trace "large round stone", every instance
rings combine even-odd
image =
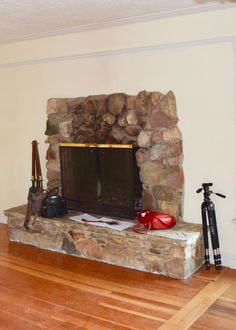
[[[171,187],[174,188],[178,189],[182,189],[183,187],[184,182],[184,178],[183,169],[179,167],[173,167],[173,168],[169,170],[167,175],[166,178],[166,184]]]
[[[114,124],[116,121],[116,116],[110,113],[107,113],[103,115],[103,120],[110,126],[114,125]]]
[[[111,113],[117,115],[115,114],[120,114],[125,107],[126,109],[126,94],[121,93],[117,93],[115,94],[111,94],[108,99],[108,108]]]
[[[169,91],[166,95],[165,94],[161,100],[160,105],[160,111],[168,117],[174,120],[177,120],[176,102],[175,97],[172,91]]]
[[[126,135],[125,131],[122,128],[118,127],[113,127],[111,133],[112,137],[119,142],[121,142],[124,138]]]
[[[141,149],[140,147],[136,153],[136,160],[139,167],[142,163],[143,163],[150,159],[150,153],[149,149],[145,148]]]
[[[126,133],[132,136],[137,136],[139,133],[141,129],[139,126],[135,125],[128,125],[125,129]]]
[[[159,92],[151,92],[149,93],[152,105],[152,111],[156,112],[157,111],[159,110],[159,104],[162,94]]]
[[[170,187],[165,186],[161,186],[157,185],[158,186],[153,187],[153,193],[155,197],[156,200],[166,201],[171,202],[175,201],[179,201],[181,197],[181,193],[177,191],[177,190]]]
[[[106,95],[98,95],[94,96],[90,96],[90,99],[93,103],[95,110],[96,114],[100,115],[108,111],[108,100]]]
[[[144,91],[139,92],[136,98],[136,109],[138,113],[143,115],[145,114],[149,114],[151,111],[152,106],[151,101],[149,94],[149,93],[144,90]]]
[[[178,127],[172,127],[172,128],[164,130],[163,133],[163,139],[166,141],[181,140],[182,138],[182,136],[180,130],[179,131]]]
[[[118,125],[121,127],[126,127],[128,124],[126,118],[127,117],[123,114],[124,115],[120,115],[118,118]]]
[[[59,123],[59,128],[60,134],[61,136],[66,138],[70,137],[70,135],[72,131],[72,121],[70,120],[68,121],[67,121]]]
[[[150,159],[153,160],[158,160],[166,157],[171,156],[171,149],[169,144],[157,144],[152,147],[151,146],[150,153]]]
[[[150,146],[151,144],[151,132],[147,131],[141,131],[139,135],[138,134],[137,142],[138,146],[142,148],[145,148]]]
[[[160,165],[153,162],[148,161],[140,165],[140,175],[142,182],[148,185],[153,185],[160,184],[164,183],[166,175],[166,171],[164,167]]]
[[[159,130],[156,131],[155,130],[152,134],[152,138],[151,139],[153,143],[157,144],[163,141],[163,131]]]
[[[77,114],[81,112],[84,108],[84,103],[85,97],[80,97],[76,98],[68,99],[69,109],[70,109],[72,113],[76,113]]]
[[[133,96],[127,96],[127,109],[128,111],[131,110],[135,109],[135,97]]]
[[[69,112],[69,108],[68,99],[64,98],[52,98],[48,100],[47,105],[47,114],[60,113],[67,113]]]
[[[149,209],[155,211],[156,207],[155,199],[153,195],[150,191],[146,190],[143,190],[142,197],[142,209]]]
[[[84,120],[84,124],[86,127],[90,128],[94,127],[96,120],[96,119],[94,114],[86,113],[83,116]]]
[[[181,210],[180,209],[180,203],[175,201],[171,202],[167,201],[161,201],[161,203],[159,203],[159,208],[160,212],[161,212],[172,215],[173,216],[178,219],[180,215]]]
[[[127,121],[129,125],[136,125],[138,122],[138,120],[135,110],[130,110],[128,113],[126,119],[127,117]]]
[[[94,104],[88,97],[85,101],[84,108],[84,112],[87,114],[95,114],[96,112],[96,107],[95,109]]]
[[[158,128],[169,128],[175,125],[177,121],[177,119],[174,119],[169,117],[165,114],[160,112],[155,112],[150,115],[152,116],[149,116],[147,121],[151,128],[157,129]]]

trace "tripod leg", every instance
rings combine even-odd
[[[213,253],[215,266],[215,269],[218,270],[222,269],[221,262],[221,257],[219,247],[219,242],[217,226],[216,219],[214,204],[211,202],[209,202],[207,206],[208,219],[209,223],[211,237]]]
[[[210,264],[209,249],[208,235],[207,220],[207,206],[205,202],[203,202],[201,208],[202,219],[203,233],[204,244],[205,256],[204,254],[205,261],[205,265],[207,270],[211,269],[210,268]]]

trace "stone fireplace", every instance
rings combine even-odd
[[[65,99],[49,99],[47,107],[47,113],[48,117],[46,133],[49,146],[47,154],[47,168],[48,188],[52,188],[61,184],[60,179],[60,164],[58,143],[62,142],[79,143],[132,144],[139,147],[136,156],[137,163],[140,168],[140,177],[143,185],[142,202],[142,207],[170,214],[174,216],[180,221],[182,217],[183,191],[184,176],[182,166],[182,138],[181,133],[177,126],[178,121],[175,96],[171,91],[164,95],[159,92],[140,91],[136,96],[131,96],[121,93]]]
[[[113,228],[102,228],[74,221],[70,217],[75,214],[72,210],[68,215],[61,218],[50,219],[38,217],[30,230],[26,230],[23,226],[26,210],[26,206],[21,206],[4,211],[8,218],[8,233],[11,241],[32,245],[40,248],[98,261],[182,279],[189,277],[202,265],[204,255],[201,225],[182,222],[183,192],[184,176],[182,166],[182,137],[177,125],[178,120],[174,94],[170,91],[165,95],[159,92],[150,92],[142,91],[135,96],[130,96],[122,93],[74,98],[53,98],[48,101],[47,110],[48,119],[46,131],[48,147],[47,154],[47,167],[48,189],[61,185],[59,143],[116,144],[131,144],[137,147],[136,158],[137,164],[140,169],[140,177],[142,184],[142,207],[171,214],[177,218],[177,225],[169,230],[152,231],[146,234],[138,234],[130,228],[119,232]]]

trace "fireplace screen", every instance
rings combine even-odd
[[[60,148],[61,176],[62,186],[62,193],[67,201],[68,209],[75,209],[79,211],[93,213],[110,216],[122,217],[132,219],[135,217],[135,213],[140,204],[141,199],[142,187],[139,177],[139,169],[136,163],[135,154],[137,148],[131,145],[81,144],[71,144],[61,143]]]

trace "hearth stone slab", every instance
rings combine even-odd
[[[26,206],[20,206],[5,211],[5,214],[8,218],[8,230],[10,241],[36,246],[41,249],[45,249],[75,256],[108,263],[120,266],[163,275],[179,279],[185,279],[192,275],[203,263],[204,255],[202,233],[202,225],[183,222],[178,223],[173,229],[158,231],[153,231],[147,234],[140,234],[133,232],[130,228],[120,232],[113,229],[97,227],[87,224],[82,224],[69,219],[70,216],[75,215],[74,211],[62,218],[47,219],[38,217],[30,230],[25,230],[23,224],[26,210]]]

